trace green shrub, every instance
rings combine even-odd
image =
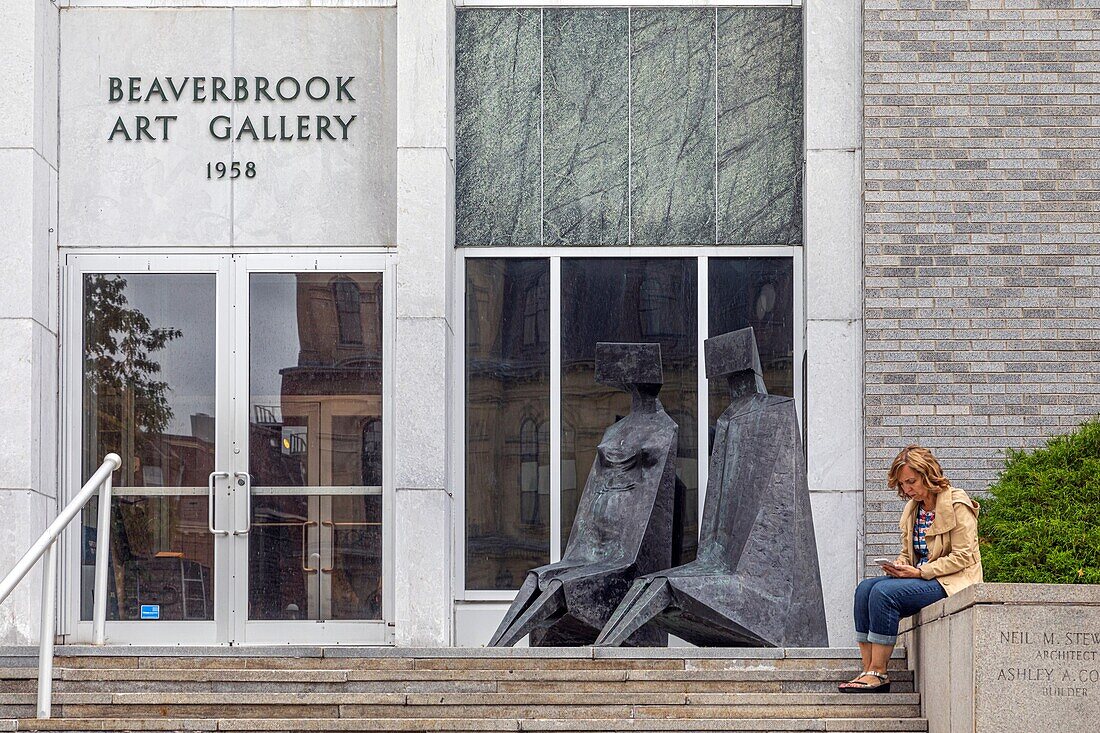
[[[1032,452],[1010,451],[1004,469],[990,489],[991,496],[984,500],[978,521],[985,578],[987,582],[1074,583],[1100,583],[1100,419],[1084,423],[1076,432],[1050,439],[1045,446]]]

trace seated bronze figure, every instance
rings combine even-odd
[[[561,560],[530,571],[489,646],[511,646],[529,633],[531,646],[570,646],[592,644],[637,576],[670,567],[678,425],[665,412],[657,397],[663,381],[659,344],[598,343],[596,350],[596,381],[620,388],[632,395],[631,413],[608,428],[597,450],[597,455],[580,500],[571,534]],[[644,628],[623,638],[622,644],[651,646],[667,644],[667,634],[658,628]]]

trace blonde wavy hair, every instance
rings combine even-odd
[[[909,498],[901,489],[898,474],[903,466],[907,466],[920,475],[932,494],[938,494],[952,488],[950,481],[945,477],[941,465],[929,449],[914,444],[905,447],[895,458],[888,472],[888,487],[897,491],[900,498],[905,499]]]

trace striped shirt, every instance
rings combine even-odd
[[[926,532],[935,520],[935,512],[920,508],[914,523],[913,544],[914,555],[916,560],[915,566],[920,566],[928,561],[928,550],[926,540]]]

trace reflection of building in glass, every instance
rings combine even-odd
[[[253,384],[266,383],[277,373],[278,395],[258,394],[251,389],[250,468],[254,489],[249,581],[250,619],[380,618],[382,610],[382,523],[381,516],[382,452],[382,279],[379,273],[300,273],[252,275],[252,305],[275,302],[281,322],[296,322],[297,346],[296,363],[287,366],[277,346],[268,343],[255,325],[251,330],[250,370]],[[283,292],[293,277],[294,302],[264,296]],[[323,487],[360,487],[362,491],[335,497]],[[278,487],[301,487],[302,492],[272,490]]]
[[[547,260],[471,260],[467,262],[466,364],[466,465],[467,587],[474,589],[513,588],[521,582],[528,569],[549,561],[549,268]]]
[[[751,326],[757,341],[765,385],[770,394],[794,397],[794,294],[792,261],[788,258],[711,258],[708,264],[709,278],[709,335],[714,336]],[[712,427],[729,403],[728,389],[724,380],[711,380],[708,385],[709,399],[709,423]]]
[[[213,618],[213,545],[208,528],[208,501],[204,491],[195,494],[193,489],[206,485],[205,467],[214,463],[213,418],[202,413],[190,416],[194,435],[184,435],[133,431],[127,475],[117,477],[120,484],[112,503],[112,534],[110,552],[113,571],[112,618],[138,619],[141,604],[160,605],[160,617],[169,620]],[[94,566],[95,534],[95,508],[91,505],[85,511],[85,550],[82,564],[89,570]],[[99,401],[100,425],[113,426],[121,401],[102,394]],[[98,436],[105,450],[124,443],[118,430],[100,429]],[[166,489],[191,489],[190,493],[155,494]],[[91,597],[85,602],[89,615]]]
[[[766,385],[770,393],[793,397],[794,382],[793,359],[793,274],[791,260],[787,258],[711,258],[708,267],[710,274],[709,331],[712,336],[750,326],[754,328]]]
[[[558,367],[549,364],[549,268],[546,260],[467,260],[467,377],[466,567],[468,589],[516,588],[530,568],[549,561],[549,442],[549,369]],[[679,414],[690,416],[695,399],[695,308],[693,279],[686,281],[682,261],[656,261],[648,268],[633,260],[570,260],[563,262],[562,371],[562,447],[561,484],[563,538],[571,528],[576,504],[604,430],[630,409],[627,395],[594,382],[594,353],[597,340],[662,342],[666,377],[663,402],[681,407]],[[679,452],[694,504],[695,456]],[[681,427],[681,443],[694,444],[695,422],[688,418]],[[694,537],[684,551],[694,553]],[[687,520],[694,526],[694,510]]]
[[[604,430],[630,410],[628,395],[594,382],[594,345],[599,341],[660,342],[665,380],[660,401],[679,426],[677,472],[681,482],[677,523],[685,529],[678,545],[681,561],[690,560],[695,554],[698,494],[697,383],[697,289],[694,258],[566,258],[562,260],[561,365],[549,362],[549,265],[546,259],[476,259],[466,261],[466,587],[470,589],[515,589],[530,568],[549,561],[549,370],[560,367],[562,396],[561,527],[564,547],[582,490]],[[711,333],[751,326],[756,328],[769,385],[777,393],[790,393],[792,384],[793,304],[790,260],[781,258],[734,260],[712,258],[709,286]],[[711,389],[725,395],[724,384]]]
[[[278,356],[265,346],[264,334],[252,333],[251,371],[256,382],[260,373],[278,372],[281,386],[279,395],[252,395],[252,444],[251,465],[254,485],[279,486],[371,486],[380,484],[381,466],[380,424],[381,416],[382,364],[381,278],[377,273],[357,274],[300,273],[253,276],[252,288],[261,289],[285,278],[295,278],[296,290],[293,317],[297,322],[298,346],[297,364],[278,365]],[[291,317],[289,304],[282,305]]]
[[[569,477],[561,479],[563,547],[571,530],[576,508],[604,432],[612,423],[629,413],[631,399],[624,392],[595,382],[595,344],[600,341],[660,343],[664,381],[659,397],[664,408],[678,423],[677,475],[680,481],[678,504],[685,529],[683,544],[678,548],[681,558],[694,558],[697,491],[696,455],[684,449],[695,442],[696,364],[697,322],[695,260],[678,258],[575,258],[562,260],[562,418],[574,432],[574,449],[567,454],[563,448],[563,461],[571,461]]]
[[[201,383],[203,376],[213,377],[213,334],[205,327],[213,318],[213,277],[201,275],[158,275],[144,274],[88,274],[83,279],[83,418],[82,455],[84,476],[90,475],[106,452],[118,453],[123,463],[114,477],[115,491],[111,512],[109,618],[130,620],[139,618],[141,604],[158,605],[162,620],[213,619],[213,542],[207,527],[206,481],[214,463],[214,417],[202,411],[189,415],[191,435],[170,432],[170,426],[181,425],[180,405],[208,405],[213,412],[214,385]],[[85,507],[82,518],[81,576],[81,618],[91,618],[91,583],[96,551],[107,549],[97,536],[95,500]],[[173,377],[189,370],[193,382],[181,388]]]

